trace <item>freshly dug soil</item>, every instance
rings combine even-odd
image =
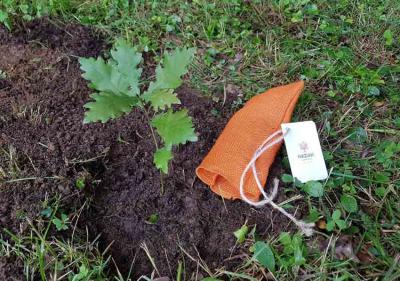
[[[239,201],[225,201],[213,193],[195,177],[195,169],[211,147],[232,113],[231,105],[236,98],[235,93],[231,93],[224,104],[216,102],[183,85],[178,91],[179,96],[192,117],[199,136],[199,142],[186,144],[176,149],[169,175],[164,177],[164,194],[160,194],[161,187],[159,172],[153,167],[152,158],[155,148],[144,116],[139,109],[115,121],[85,125],[82,123],[85,104],[91,91],[87,86],[87,81],[81,78],[77,56],[97,56],[108,47],[94,32],[78,25],[56,25],[46,20],[32,22],[19,28],[12,34],[0,28],[0,69],[6,73],[7,78],[0,81],[0,149],[0,166],[3,170],[3,180],[32,178],[2,185],[0,191],[0,227],[23,233],[27,227],[25,217],[34,218],[41,210],[43,201],[58,194],[62,194],[64,210],[79,208],[86,198],[93,198],[90,210],[82,215],[81,226],[87,225],[93,237],[100,233],[103,247],[111,245],[109,250],[121,271],[126,272],[133,263],[133,276],[148,275],[154,270],[143,248],[147,249],[156,266],[156,276],[175,276],[178,261],[183,262],[187,276],[207,276],[195,260],[204,262],[211,270],[222,267],[231,269],[242,261],[236,255],[248,251],[236,243],[232,232],[241,227],[246,221],[248,225],[257,225],[257,233],[264,237],[278,232],[287,227],[289,221],[269,208],[255,209]],[[9,266],[16,260],[0,258],[0,279],[18,278],[22,273],[21,265]],[[84,192],[76,190],[75,180],[84,175],[87,185]],[[151,214],[157,214],[159,218],[155,224],[147,223]],[[283,173],[278,163],[270,173],[276,175]]]

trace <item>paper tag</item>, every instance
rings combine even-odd
[[[303,183],[312,180],[321,180],[326,179],[328,175],[319,140],[318,134],[315,123],[312,121],[303,121],[305,122],[286,123],[281,125],[282,131],[287,132],[284,137],[285,144],[293,177],[296,178]]]

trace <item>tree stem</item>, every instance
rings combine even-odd
[[[148,111],[147,110],[144,105],[143,103],[142,106],[146,118],[152,135],[153,141],[157,150],[159,149],[159,148],[156,137],[153,127],[152,128],[151,123]],[[160,176],[161,192],[161,196],[164,192],[164,180],[163,175],[161,171],[158,172],[160,172]]]

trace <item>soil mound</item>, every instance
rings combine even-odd
[[[224,106],[183,85],[178,91],[179,97],[193,119],[199,136],[199,142],[185,144],[175,151],[175,157],[170,168],[170,174],[164,178],[164,194],[160,194],[160,176],[152,162],[154,147],[146,120],[138,109],[116,121],[86,125],[82,123],[84,111],[83,106],[91,92],[81,74],[77,57],[98,56],[107,47],[103,40],[92,30],[75,24],[62,25],[53,23],[46,19],[32,22],[10,33],[0,28],[0,68],[7,76],[0,81],[0,145],[3,152],[0,156],[0,165],[6,172],[6,179],[32,178],[2,185],[0,191],[0,226],[17,232],[24,231],[27,227],[22,217],[36,217],[41,210],[41,202],[57,194],[62,194],[64,208],[71,210],[80,206],[87,197],[93,198],[90,209],[82,215],[81,223],[86,224],[93,235],[101,234],[101,241],[105,248],[111,243],[110,252],[121,270],[128,270],[133,261],[133,276],[148,275],[154,270],[143,248],[147,249],[155,264],[160,275],[175,275],[178,262],[183,262],[187,276],[203,271],[187,254],[198,261],[202,260],[211,270],[221,267],[232,268],[242,261],[233,257],[245,250],[238,246],[232,233],[247,221],[249,225],[257,224],[257,232],[262,235],[272,234],[287,226],[287,220],[268,208],[256,210],[239,201],[224,201],[213,193],[195,177],[195,169],[211,147],[232,113],[231,106],[234,97],[229,97]],[[21,267],[10,267],[11,260],[0,259],[0,275],[14,276]],[[83,175],[88,183],[84,193],[76,189],[75,180]],[[147,223],[151,214],[157,214],[159,218],[155,224]],[[280,167],[275,166],[270,174],[275,175],[281,173]]]

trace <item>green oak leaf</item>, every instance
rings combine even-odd
[[[166,174],[168,173],[168,164],[169,162],[173,157],[172,153],[170,149],[163,147],[165,148],[158,149],[154,154],[154,163],[159,170]]]
[[[105,62],[103,58],[100,57],[96,59],[92,58],[79,58],[80,66],[81,70],[84,71],[83,77],[91,82],[90,86],[95,89],[102,92],[111,92],[117,94],[127,94],[129,87],[129,83],[127,78],[119,72],[115,63]]]
[[[194,131],[193,124],[191,118],[187,115],[188,111],[186,109],[174,112],[172,110],[168,110],[166,113],[162,113],[157,115],[153,118],[151,122],[152,126],[156,128],[158,133],[161,137],[165,143],[166,147],[170,147],[173,145],[183,144],[189,141],[197,141],[197,137]]]
[[[85,113],[84,123],[88,123],[93,122],[100,121],[104,123],[111,119],[114,119],[120,116],[124,113],[130,112],[132,107],[136,105],[139,98],[125,95],[116,95],[112,93],[107,92],[93,93],[89,96],[95,101],[88,103],[83,106],[88,109]]]
[[[119,40],[116,44],[114,49],[111,52],[111,57],[115,60],[116,66],[119,72],[125,76],[128,82],[130,87],[129,92],[133,95],[139,95],[140,93],[139,84],[139,80],[143,69],[137,67],[142,61],[142,54],[137,52],[135,48],[131,47],[127,42],[123,40]]]
[[[143,98],[147,101],[150,101],[150,97],[155,94],[158,90],[163,89],[175,89],[182,84],[182,78],[180,78],[188,72],[187,68],[194,56],[195,50],[194,48],[183,48],[181,49],[176,49],[170,53],[167,52],[164,56],[163,63],[162,67],[159,63],[156,69],[156,81],[150,83],[148,90],[143,94]]]
[[[171,107],[172,104],[181,104],[180,100],[177,97],[173,89],[162,89],[154,92],[153,95],[149,96],[149,100],[151,104],[155,110],[163,109]]]

